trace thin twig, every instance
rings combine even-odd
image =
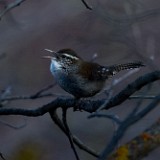
[[[35,93],[31,95],[25,96],[20,95],[22,96],[12,96],[8,97],[6,94],[6,96],[2,96],[0,99],[1,102],[6,101],[23,100],[21,99],[25,100],[32,99],[36,99],[46,97],[56,96],[60,96],[60,95],[52,93],[48,93],[42,94],[44,92],[52,88],[57,84],[56,83],[49,85],[44,88],[41,89]]]
[[[27,125],[26,120],[25,120],[24,124],[17,126],[12,125],[4,121],[0,120],[0,123],[13,129],[18,130],[23,128]]]
[[[38,97],[44,92],[52,88],[57,84],[55,83],[50,85],[49,85],[44,88],[43,88],[31,96],[31,99],[34,99]]]
[[[95,112],[95,113],[88,116],[89,120],[91,118],[96,118],[94,117],[101,118],[107,118],[113,120],[115,123],[116,121],[116,124],[120,125],[121,123],[121,122],[118,116],[111,114],[104,114]]]
[[[81,0],[83,4],[84,4],[87,9],[92,10],[92,6],[91,8],[85,0]]]
[[[81,149],[86,152],[95,157],[99,157],[99,153],[92,148],[88,146],[84,143],[77,137],[74,135],[73,136],[73,140],[76,145]]]
[[[139,99],[136,105],[133,110],[132,110],[130,114],[131,116],[136,114],[139,110],[140,107],[143,103],[143,99]],[[151,90],[151,86],[154,84],[149,84],[146,88],[146,90],[143,90],[141,94],[145,95],[144,96]]]
[[[66,130],[66,134],[69,140],[71,147],[72,148],[74,153],[77,160],[80,160],[77,152],[73,142],[72,134],[67,123],[67,117],[66,119],[67,113],[67,109],[63,108],[65,109],[62,109],[62,118],[64,126]]]
[[[96,110],[96,114],[97,113],[104,109],[106,105],[110,100],[113,94],[112,88],[113,90],[113,85],[114,81],[112,81],[112,82],[109,86],[107,90],[105,90],[106,92],[107,98],[103,104]]]
[[[23,2],[26,0],[15,0],[15,1],[7,5],[5,9],[1,12],[0,13],[0,19],[8,12],[12,9],[18,6]]]
[[[79,139],[74,135],[73,136],[73,140],[76,145],[81,149],[85,151],[95,157],[98,157],[98,153],[96,151],[89,147],[85,144]],[[52,119],[59,128],[66,134],[66,130],[63,124],[59,118],[56,112],[56,109],[55,109],[53,110],[52,110],[49,112]]]
[[[4,160],[6,160],[1,152],[0,153],[0,157]]]
[[[9,101],[23,100],[27,100],[32,99],[33,100],[41,98],[51,97],[55,97],[62,96],[62,94],[48,93],[43,93],[45,94],[38,95],[36,96],[32,95],[24,96],[26,95],[22,96],[13,96],[0,99],[0,102]]]
[[[128,98],[130,99],[155,99],[156,97],[156,95],[133,95]]]
[[[115,79],[114,78],[113,86],[114,86],[125,80],[132,75],[140,70],[141,69],[137,68],[129,71],[125,74],[119,78]]]

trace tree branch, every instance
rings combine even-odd
[[[35,109],[30,109],[10,108],[0,108],[0,115],[21,115],[34,117],[41,116],[47,113],[49,113],[52,119],[65,134],[67,135],[67,131],[64,125],[56,113],[56,109],[60,108],[67,109],[73,107],[74,107],[76,103],[82,111],[83,108],[83,110],[91,113],[95,111],[102,105],[107,101],[105,99],[99,100],[79,100],[78,102],[73,98],[69,98],[65,97],[67,98],[57,98],[49,103]],[[107,147],[106,147],[102,153],[98,154],[98,153],[81,142],[77,137],[73,135],[73,140],[76,145],[80,148],[84,150],[94,156],[97,157],[100,155],[101,158],[108,156],[109,152],[113,150],[115,145],[118,141],[121,138],[128,127],[144,116],[158,104],[160,99],[160,96],[157,96],[150,105],[137,114],[132,117],[132,119],[127,119],[127,123],[122,122],[119,124],[119,128],[113,138],[109,145],[109,151]],[[128,97],[146,85],[160,79],[160,71],[154,71],[156,72],[149,73],[144,75],[139,78],[138,78],[127,86],[119,93],[115,96],[110,99],[107,104],[106,104],[104,109],[108,109],[116,106],[128,99]],[[112,141],[117,142],[113,145]]]
[[[18,6],[23,2],[26,0],[15,0],[15,1],[7,5],[3,11],[1,12],[0,13],[0,21],[2,17],[8,12],[12,9]]]
[[[115,148],[119,140],[121,139],[128,128],[142,118],[146,115],[157,106],[160,102],[160,93],[148,106],[141,111],[136,114],[136,112],[133,112],[127,116],[127,118],[122,122],[121,123],[118,128],[118,129],[115,133],[109,144],[105,147],[104,152],[103,150],[99,159],[102,160],[106,160],[109,155]]]
[[[154,124],[147,129],[141,134],[136,137],[127,143],[119,147],[112,155],[108,157],[108,160],[123,159],[138,160],[144,158],[150,152],[158,147],[159,147],[160,143],[160,119],[158,119]]]
[[[133,94],[137,91],[139,90],[146,85],[158,80],[160,80],[160,71],[154,71],[156,72],[152,72],[144,75],[138,78],[133,82],[131,83],[118,94],[112,98],[110,100],[105,106],[105,109],[108,109],[112,107],[120,104],[130,97]]]
[[[105,99],[99,100],[79,100],[78,102],[73,98],[56,98],[56,99],[47,104],[43,105],[43,106],[36,109],[29,110],[27,109],[9,108],[1,108],[0,111],[0,115],[21,115],[34,117],[43,115],[48,112],[52,109],[61,108],[69,108],[74,107],[75,104],[78,103],[79,109],[91,113],[95,111],[106,101]],[[119,93],[115,96],[110,99],[107,104],[106,104],[104,109],[109,109],[118,105],[119,105],[129,98],[131,95],[146,85],[151,83],[155,81],[160,79],[160,71],[154,71],[156,72],[149,73],[144,75],[139,78],[138,78],[133,82],[131,83],[126,87]]]

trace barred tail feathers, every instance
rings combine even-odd
[[[109,75],[112,76],[119,72],[123,70],[132,69],[139,68],[145,66],[142,62],[132,62],[130,63],[122,64],[109,66],[107,67],[109,72],[108,75],[109,77]]]
[[[124,64],[116,65],[111,66],[112,70],[118,72],[122,70],[132,69],[139,68],[145,66],[142,62],[131,62],[133,63],[128,63]]]

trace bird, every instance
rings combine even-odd
[[[145,66],[141,61],[127,63],[121,64],[117,64],[106,66],[101,65],[97,63],[89,61],[87,61],[82,58],[73,50],[69,48],[65,48],[58,51],[53,51],[49,49],[45,49],[45,51],[51,52],[53,54],[50,56],[42,56],[51,60],[50,69],[51,72],[59,86],[67,92],[72,95],[77,99],[91,97],[95,95],[101,91],[105,85],[106,80],[107,80],[113,76],[117,73],[123,70],[139,68]]]

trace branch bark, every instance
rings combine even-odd
[[[125,144],[121,146],[109,157],[108,156],[108,160],[122,159],[125,160],[129,159],[130,160],[139,160],[145,157],[152,151],[160,146],[160,119],[158,119],[152,126],[147,129],[141,134],[134,138],[132,140]]]
[[[44,105],[36,109],[28,110],[28,109],[8,108],[1,108],[0,111],[0,115],[21,115],[33,117],[40,116],[44,115],[52,109],[61,108],[72,108],[76,105],[74,104],[78,105],[80,110],[83,110],[90,113],[95,112],[99,107],[105,103],[105,99],[99,100],[79,100],[78,103],[75,99],[71,98],[56,98],[56,99],[47,104]],[[156,81],[160,79],[160,71],[156,71],[144,75],[138,78],[127,86],[121,91],[118,94],[111,98],[105,106],[104,109],[106,109],[106,110],[121,104],[122,103],[126,100],[133,94],[137,91],[139,90],[146,85]]]

